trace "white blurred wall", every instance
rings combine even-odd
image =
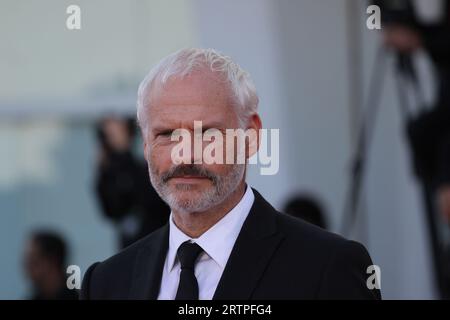
[[[95,118],[110,110],[134,112],[136,86],[152,65],[165,55],[181,47],[193,45],[195,37],[189,3],[183,0],[122,1],[116,0],[76,1],[53,0],[41,1],[3,1],[0,5],[0,148],[2,152],[0,159],[0,260],[0,299],[18,299],[27,297],[28,288],[22,272],[22,257],[26,236],[35,228],[52,228],[64,234],[72,250],[69,263],[79,265],[83,273],[91,263],[104,259],[116,252],[117,240],[112,224],[102,217],[93,193],[94,168],[96,161],[96,145],[94,129]],[[81,8],[81,31],[66,30],[66,7],[77,3]]]

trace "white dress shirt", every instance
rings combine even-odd
[[[181,271],[180,264],[176,255],[179,246],[184,242],[189,240],[198,244],[203,250],[196,263],[195,272],[199,287],[199,300],[210,300],[212,299],[236,240],[239,234],[243,224],[249,213],[254,201],[254,195],[251,188],[247,186],[244,195],[238,204],[218,222],[198,238],[192,239],[181,231],[175,224],[171,213],[169,221],[169,246],[164,265],[158,300],[173,300],[177,292],[179,281],[179,276]]]

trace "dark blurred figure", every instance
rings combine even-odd
[[[415,171],[422,184],[425,197],[426,211],[435,261],[437,281],[442,298],[450,299],[450,250],[441,240],[437,231],[437,224],[433,213],[437,212],[443,216],[446,221],[450,223],[450,0],[428,0],[416,1],[409,0],[383,1],[377,1],[381,6],[381,11],[385,18],[383,29],[384,42],[387,47],[392,49],[398,54],[399,67],[403,66],[404,70],[409,71],[410,79],[415,79],[410,55],[419,49],[425,50],[432,59],[438,84],[438,97],[433,106],[412,119],[408,124],[408,133],[411,144]],[[424,19],[424,12],[428,10],[428,18]],[[409,60],[409,68],[404,62]]]
[[[160,198],[151,185],[146,165],[133,154],[133,145],[136,133],[136,127],[134,119],[112,116],[101,119],[97,127],[97,133],[99,141],[99,158],[96,177],[96,191],[103,213],[116,224],[119,231],[120,249],[127,246],[164,225],[168,220],[170,209]]]
[[[326,221],[322,207],[317,200],[310,196],[298,196],[291,199],[286,205],[284,209],[284,213],[288,214],[294,217],[302,219],[323,229],[327,229]]]
[[[408,132],[411,140],[416,172],[425,184],[429,185],[438,200],[438,211],[450,222],[450,4],[450,0],[432,1],[423,0],[422,4],[433,5],[441,4],[443,12],[434,19],[425,22],[420,18],[418,2],[409,0],[382,1],[373,1],[380,5],[382,14],[386,20],[383,27],[384,44],[401,55],[407,56],[419,49],[425,50],[430,56],[434,64],[439,87],[437,101],[431,111],[424,112],[410,123]]]
[[[32,234],[28,241],[25,249],[24,264],[26,275],[29,279],[32,285],[33,293],[30,299],[33,300],[78,300],[78,295],[77,291],[68,289],[66,283],[66,266],[67,248],[63,239],[57,233],[43,231],[39,231]]]

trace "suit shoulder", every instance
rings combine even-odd
[[[279,230],[283,232],[287,238],[294,240],[301,241],[309,241],[318,242],[324,245],[333,246],[338,246],[342,244],[347,241],[344,237],[321,228],[302,220],[298,218],[292,217],[286,214],[279,212],[276,213],[276,218]]]
[[[307,250],[320,248],[321,250],[325,250],[328,248],[335,248],[347,241],[346,239],[341,236],[325,230],[300,219],[288,215],[277,210],[268,202],[264,198],[257,190],[253,189],[255,196],[255,209],[265,213],[266,217],[270,217],[270,221],[275,220],[276,228],[284,237],[284,242],[300,249],[307,249]]]
[[[99,263],[95,263],[95,269],[92,270],[96,277],[107,277],[116,272],[120,270],[122,271],[129,270],[134,267],[135,259],[136,255],[144,248],[151,245],[164,231],[165,226],[159,229],[141,239],[129,246],[125,248],[116,254]]]
[[[337,234],[328,231],[304,221],[287,215],[283,213],[277,212],[277,218],[278,229],[281,231],[285,238],[285,245],[293,249],[296,248],[297,253],[301,251],[323,259],[328,259],[336,254],[341,254],[345,253],[349,255],[353,254],[361,257],[368,258],[369,256],[368,252],[364,245],[356,241],[349,240]]]
[[[129,261],[131,259],[142,249],[152,244],[154,240],[160,236],[160,234],[164,232],[164,227],[162,227],[153,232],[141,239],[123,249],[119,252],[100,263],[98,266],[107,266],[111,265],[120,264],[125,261]]]
[[[136,267],[137,259],[145,249],[150,256],[152,251],[147,249],[156,246],[160,243],[162,238],[166,233],[166,226],[159,229],[107,259],[102,262],[94,263],[85,273],[81,290],[81,299],[125,299],[128,295],[133,279],[133,274]]]
[[[299,270],[308,275],[307,279],[299,277],[298,283],[304,283],[310,281],[315,281],[313,287],[316,292],[314,297],[324,299],[381,299],[380,290],[368,290],[366,286],[367,268],[374,264],[366,248],[358,242],[352,240],[348,240],[341,236],[327,231],[301,220],[282,213],[277,213],[276,218],[279,231],[283,234],[284,238],[279,250],[284,262],[280,265],[292,267],[292,275]],[[289,264],[287,264],[285,259],[289,259]]]

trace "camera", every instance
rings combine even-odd
[[[401,24],[411,26],[413,27],[417,25],[417,15],[415,11],[414,7],[411,1],[407,0],[373,0],[372,3],[380,7],[381,13],[381,17],[382,23],[387,24]]]

